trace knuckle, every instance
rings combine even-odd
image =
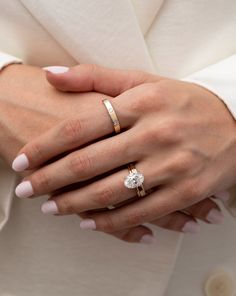
[[[42,148],[40,144],[36,142],[33,142],[30,147],[31,148],[26,151],[28,152],[25,152],[31,163],[31,166],[33,161],[37,159],[37,162],[40,163],[43,161],[44,161],[44,156],[42,150]]]
[[[178,213],[174,213],[171,215],[169,215],[165,222],[165,223],[164,227],[168,229],[176,230],[180,230],[182,227],[183,222],[181,218],[176,214]]]
[[[92,162],[90,157],[86,152],[85,154],[84,152],[79,154],[77,153],[72,157],[71,158],[70,164],[70,168],[73,174],[81,176],[82,178],[87,176],[91,170],[92,166]]]
[[[103,217],[103,223],[101,227],[101,230],[106,233],[114,233],[112,232],[116,231],[116,229],[113,219],[110,214],[107,214],[107,215]]]
[[[70,214],[77,213],[77,209],[76,205],[72,203],[68,195],[66,195],[64,196],[59,199],[58,198],[58,202],[59,212],[62,214]]]
[[[154,126],[150,128],[147,131],[147,129],[141,133],[140,134],[141,139],[139,139],[143,142],[146,142],[151,144],[164,145],[170,145],[177,144],[180,140],[180,138],[178,134],[179,129],[178,128],[178,123],[173,120],[163,120],[163,122],[162,123],[158,123],[158,126]]]
[[[87,64],[85,65],[88,72],[94,74],[98,71],[99,67],[97,64]]]
[[[169,79],[163,79],[165,80],[161,80],[157,85],[157,89],[158,93],[161,97],[165,97],[166,99],[168,97],[170,92],[170,88],[171,80]]]
[[[194,161],[194,157],[191,152],[180,152],[182,153],[178,153],[175,160],[173,161],[172,170],[177,174],[181,175],[189,172],[193,169]]]
[[[147,211],[143,210],[133,210],[133,211],[127,214],[125,218],[126,225],[129,226],[135,226],[145,222],[148,215]]]
[[[154,100],[157,95],[156,90],[156,85],[153,83],[146,83],[138,87],[139,89],[139,93],[144,94],[140,96],[137,96],[134,101],[132,101],[130,106],[131,106],[132,111],[138,113],[142,113],[145,111],[147,111],[153,108],[153,104]]]
[[[75,119],[66,120],[62,126],[61,132],[61,136],[66,139],[69,144],[78,144],[78,140],[82,137],[82,124],[80,119],[77,118]]]
[[[95,198],[95,203],[100,206],[105,206],[110,205],[114,202],[115,198],[115,194],[114,190],[110,187],[104,187],[100,189],[98,187],[97,192]]]
[[[44,171],[39,171],[33,175],[31,180],[34,188],[34,193],[36,194],[42,192],[48,192],[48,189],[50,192],[51,184],[50,179]]]
[[[172,144],[176,143],[177,139],[177,135],[178,131],[177,123],[173,121],[167,120],[161,124],[159,124],[159,126],[156,131],[156,134],[155,139],[159,142],[157,143],[166,144]],[[152,136],[154,136],[153,134]]]
[[[205,194],[205,193],[199,181],[193,180],[195,181],[190,181],[186,184],[185,184],[184,188],[183,201],[186,202],[184,201],[188,202],[188,201],[192,202],[201,200]]]

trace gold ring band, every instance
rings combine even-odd
[[[105,99],[102,101],[106,108],[111,119],[114,129],[117,135],[119,132],[120,134],[121,128],[118,118],[114,109],[111,103],[108,99]]]
[[[137,194],[139,197],[143,197],[147,195],[147,194],[144,187],[143,183],[141,184],[140,185],[136,187],[137,193]],[[144,176],[139,172],[138,172],[133,163],[132,163],[128,165],[128,168],[129,174],[138,174],[142,176]]]
[[[133,163],[129,163],[128,166],[129,175],[125,178],[124,183],[125,187],[129,188],[130,189],[136,189],[138,197],[143,197],[147,195],[147,192],[145,191],[144,184],[143,186],[144,177],[142,173],[138,172]],[[117,208],[112,205],[106,207],[110,210],[114,209]],[[118,206],[127,204],[126,200],[124,203],[124,201],[116,205],[118,205]],[[129,200],[131,200],[130,198]]]

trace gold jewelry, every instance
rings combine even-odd
[[[136,188],[138,196],[141,197],[142,197],[146,196],[146,192],[144,187],[143,185],[144,179],[144,175],[136,170],[135,165],[132,163],[128,165],[128,167],[129,175],[125,178],[124,183],[125,187],[132,189]]]
[[[102,101],[105,106],[112,121],[114,129],[117,135],[119,132],[120,134],[121,128],[118,118],[114,109],[111,103],[108,99],[105,99]]]

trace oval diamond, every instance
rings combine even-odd
[[[127,188],[132,189],[136,188],[142,185],[144,181],[144,177],[142,173],[138,172],[134,172],[130,173],[126,178],[125,177],[124,184]]]

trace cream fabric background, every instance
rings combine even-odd
[[[193,1],[168,0],[162,1],[121,0],[117,1],[105,0],[100,1],[74,0],[68,1],[44,0],[1,0],[0,5],[0,50],[18,56],[28,63],[39,66],[58,65],[72,65],[78,62],[94,62],[112,67],[142,69],[178,78],[182,78],[234,54],[236,50],[234,39],[236,20],[234,16],[236,2],[234,0],[222,1]],[[44,217],[39,211],[40,200],[35,202],[14,200],[13,209],[10,220],[0,236],[0,285],[2,294],[26,296],[33,295],[98,295],[163,295],[178,249],[181,235],[155,229],[160,244],[151,246],[130,245],[124,244],[102,234],[79,231],[77,217],[67,217],[60,219],[53,217]],[[13,179],[9,176],[6,182],[2,183],[1,196],[2,217],[8,218],[9,190],[13,188],[9,182]],[[0,173],[6,177],[6,170],[2,165]],[[192,286],[188,286],[189,292]]]

